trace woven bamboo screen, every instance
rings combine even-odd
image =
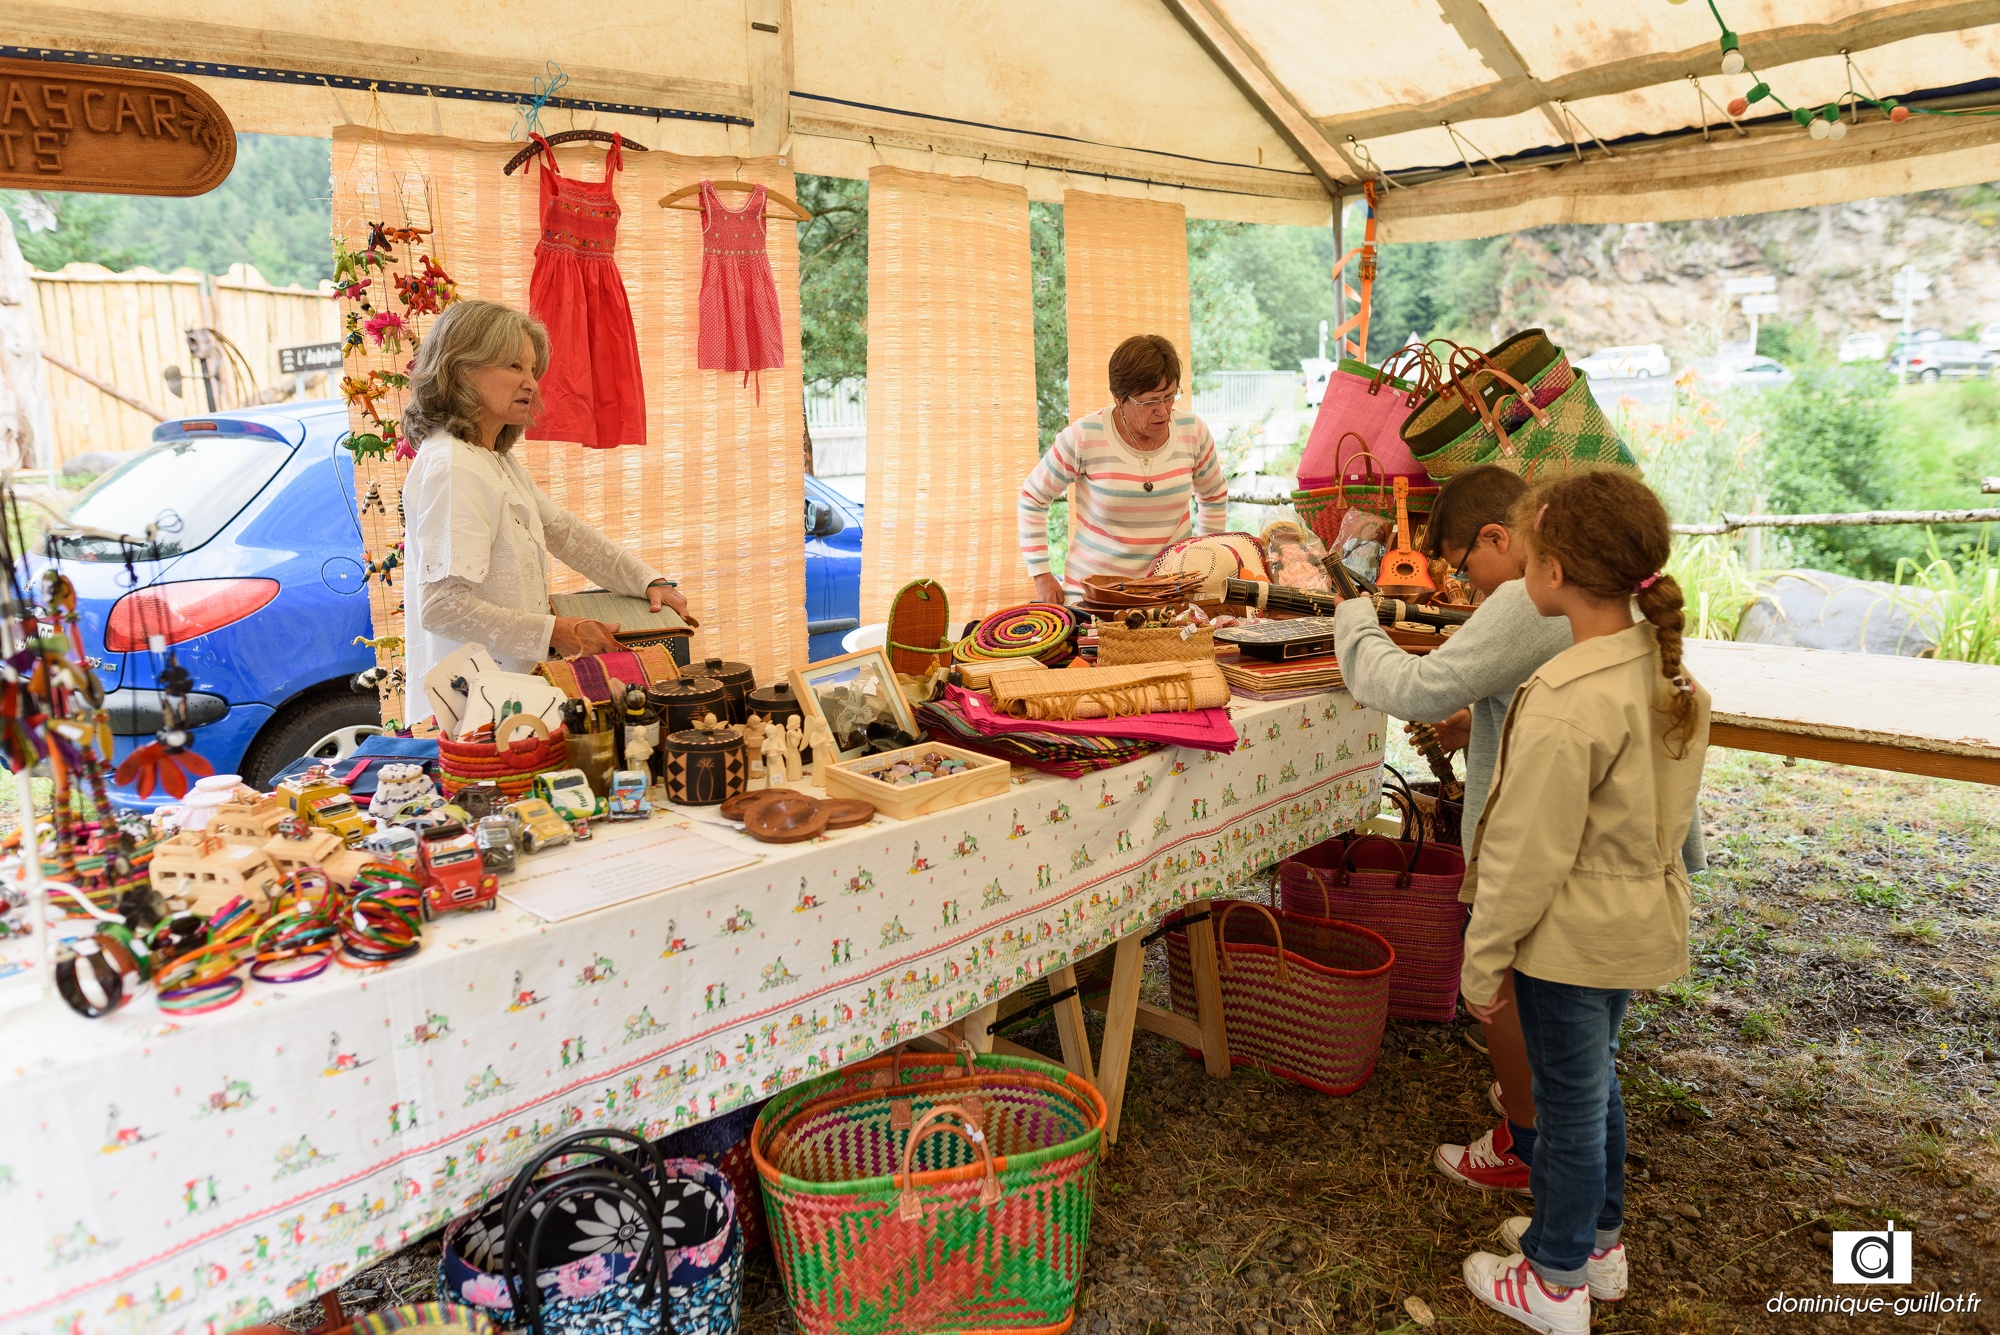
[[[693,641],[694,656],[717,654],[752,664],[763,682],[805,659],[801,381],[798,336],[798,259],[795,227],[774,218],[767,236],[786,338],[786,366],[745,386],[740,375],[695,369],[701,265],[699,213],[656,207],[657,198],[683,183],[735,175],[793,194],[793,176],[773,160],[684,157],[657,151],[626,154],[616,193],[622,212],[617,249],[645,372],[648,444],[597,451],[557,442],[523,441],[517,447],[531,474],[556,502],[636,551],[680,586],[701,626]],[[461,294],[526,307],[539,224],[537,174],[532,164],[509,178],[500,169],[520,145],[389,134],[352,125],[334,130],[334,227],[354,250],[364,245],[370,221],[435,228],[421,244],[450,272]],[[365,548],[378,560],[402,539],[399,497],[404,464],[364,462],[358,490],[378,487],[384,506],[363,516]],[[377,638],[402,635],[403,571],[370,581]],[[603,146],[583,145],[558,149],[564,174],[600,178]],[[370,344],[367,357],[348,358],[350,375],[403,360],[382,355]],[[554,592],[585,587],[588,581],[557,564]],[[401,692],[385,686],[385,715],[401,715]],[[382,405],[385,416],[401,408],[394,397]],[[384,308],[379,282],[371,293]]]
[[[1064,194],[1064,238],[1069,367],[1069,412],[1071,421],[1111,403],[1107,367],[1112,350],[1126,338],[1140,333],[1161,333],[1173,342],[1184,364],[1182,391],[1191,391],[1191,343],[1185,209],[1181,205],[1070,190]]]
[[[1023,187],[877,166],[869,176],[868,450],[861,620],[884,619],[897,588],[921,576],[936,579],[950,596],[954,620],[979,615],[1032,597],[1016,531],[1016,497],[1037,456],[1036,408],[1028,196]]]

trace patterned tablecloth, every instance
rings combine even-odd
[[[1376,803],[1384,720],[1342,693],[1235,707],[1240,749],[1228,756],[1175,748],[1074,782],[1036,776],[999,797],[904,823],[885,819],[799,846],[756,845],[758,864],[555,924],[515,910],[455,915],[431,925],[422,955],[371,976],[334,971],[293,988],[257,985],[233,1008],[174,1024],[146,997],[106,1021],[83,1021],[52,1001],[0,1018],[0,1330],[13,1332],[210,1332],[297,1304],[482,1200],[548,1135],[601,1123],[665,1134],[940,1026],[1353,823]],[[586,863],[659,826],[659,816],[541,856]],[[716,825],[696,825],[718,841],[751,841]]]

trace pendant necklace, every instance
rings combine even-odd
[[[1143,483],[1143,490],[1149,493],[1154,490],[1154,484],[1150,477],[1152,457],[1151,452],[1139,449],[1135,446],[1135,451],[1141,454],[1142,462],[1146,469],[1147,476]],[[1126,428],[1131,430],[1129,420],[1125,418],[1122,407],[1118,410]]]

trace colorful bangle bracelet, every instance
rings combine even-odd
[[[71,1008],[85,1018],[100,1018],[119,1009],[137,989],[136,974],[128,975],[133,987],[126,988],[128,977],[101,948],[95,937],[75,942],[68,956],[57,961],[54,970],[58,992]]]
[[[241,979],[231,975],[213,981],[179,989],[161,991],[157,998],[161,1011],[182,1015],[201,1014],[221,1009],[235,1002],[241,995],[244,985]]]

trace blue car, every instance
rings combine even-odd
[[[355,641],[372,635],[352,458],[337,444],[347,429],[347,409],[336,399],[167,421],[154,429],[154,444],[99,480],[69,511],[73,524],[107,532],[140,535],[157,523],[158,537],[132,551],[132,575],[127,575],[125,546],[88,537],[56,538],[52,557],[76,589],[83,638],[107,695],[117,761],[152,740],[161,720],[158,681],[166,659],[152,644],[170,645],[194,682],[189,704],[195,749],[221,773],[237,773],[261,789],[276,771],[302,756],[339,760],[380,726],[376,694],[353,686],[355,677],[375,665],[373,650]],[[840,635],[857,624],[862,508],[808,477],[806,510],[808,615],[814,658],[838,652]],[[120,801],[143,809],[171,799],[119,790]],[[51,563],[39,553],[27,563],[34,579]]]

